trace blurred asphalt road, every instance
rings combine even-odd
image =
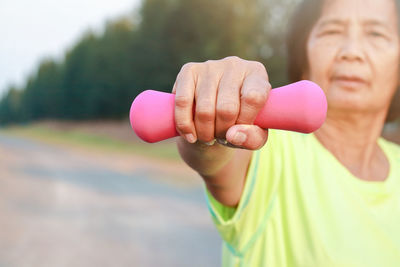
[[[132,155],[110,154],[59,145],[51,145],[26,139],[8,136],[0,133],[0,267],[71,267],[109,267],[141,266],[146,267],[219,266],[220,258],[220,239],[213,226],[205,204],[201,180],[182,163],[170,163],[146,159]]]

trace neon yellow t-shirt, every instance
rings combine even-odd
[[[312,267],[316,266],[327,267],[400,267],[400,147],[381,138],[378,142],[388,158],[390,165],[389,177],[383,182],[369,182],[361,180],[354,176],[327,150],[319,142],[313,134],[308,135],[290,132],[270,130],[268,143],[259,151],[255,152],[250,165],[240,203],[236,209],[223,206],[207,192],[208,206],[215,224],[223,240],[222,266],[227,267],[235,266],[302,267]]]

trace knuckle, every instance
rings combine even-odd
[[[228,121],[235,120],[239,112],[239,106],[237,103],[229,102],[222,102],[218,104],[216,110],[218,118],[224,121]]]
[[[176,97],[175,95],[175,103],[176,107],[183,108],[187,108],[191,106],[193,101],[194,100],[187,96],[181,96],[177,95]]]
[[[251,68],[253,71],[254,72],[261,76],[262,78],[268,82],[269,78],[266,68],[261,62],[254,61],[250,63]]]
[[[209,59],[210,60],[207,60],[203,63],[206,65],[211,65],[217,62],[215,61],[217,60],[213,60]]]
[[[226,66],[230,71],[235,73],[238,75],[239,75],[246,73],[247,68],[247,61],[236,56],[230,56],[232,57],[228,57],[226,62]]]
[[[198,63],[191,62],[184,64],[182,67],[180,72],[183,73],[190,72],[194,71],[194,70]]]
[[[192,129],[191,124],[189,121],[177,121],[175,124],[178,131],[180,131],[182,133],[187,133],[191,132]]]
[[[267,99],[267,93],[268,92],[257,89],[253,88],[255,89],[250,88],[248,91],[241,96],[242,101],[243,101],[248,104],[256,107],[260,107],[264,105],[264,104]]]
[[[265,65],[260,62],[256,61],[252,61],[251,63],[253,68],[259,71],[267,73]]]
[[[232,63],[236,63],[240,61],[242,61],[242,59],[240,57],[236,56],[229,56],[223,59]]]
[[[219,69],[219,64],[214,60],[207,60],[207,61],[200,63],[198,63],[198,72],[203,78],[206,76],[211,76],[217,72],[220,68]]]
[[[205,63],[204,61],[203,68],[204,72],[206,73],[210,73],[212,70],[214,66],[214,65],[213,61],[209,60],[208,59]]]
[[[199,121],[206,122],[210,122],[214,121],[215,113],[210,102],[208,105],[207,103],[203,103],[196,106],[196,116]]]

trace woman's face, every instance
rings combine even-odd
[[[397,20],[396,4],[394,0],[326,0],[322,11],[322,15],[314,26],[308,39],[307,48],[309,68],[305,77],[319,84],[325,91],[330,109],[351,112],[377,112],[386,110],[389,106],[393,95],[399,82],[399,68],[400,50]]]

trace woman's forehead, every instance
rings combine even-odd
[[[349,20],[368,21],[374,21],[379,22],[384,24],[388,27],[393,27],[397,28],[397,24],[398,18],[396,5],[395,0],[325,0],[324,3],[321,16],[319,21],[332,20],[336,20],[345,22]]]

